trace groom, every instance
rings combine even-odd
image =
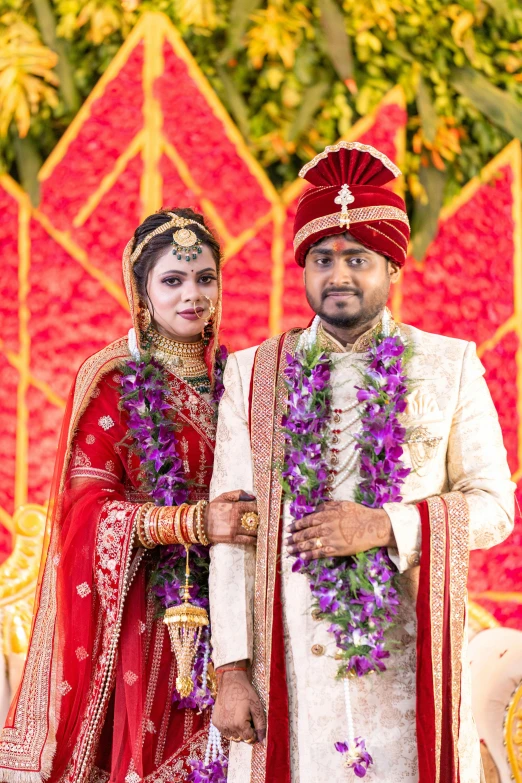
[[[225,374],[226,391],[220,406],[212,497],[241,487],[256,494],[259,513],[257,550],[222,544],[213,547],[211,570],[212,641],[219,682],[213,722],[232,741],[228,783],[339,783],[355,773],[378,783],[480,783],[480,744],[473,724],[466,645],[466,583],[469,549],[490,547],[506,538],[513,526],[514,495],[498,420],[473,343],[431,334],[394,322],[386,306],[391,284],[397,281],[406,257],[410,230],[403,200],[383,186],[401,173],[385,155],[364,144],[342,142],[316,156],[300,173],[311,185],[299,202],[294,229],[295,258],[304,269],[306,296],[317,317],[307,330],[294,330],[230,357]],[[349,654],[332,614],[343,600],[335,574],[348,574],[347,558],[381,546],[385,561],[368,572],[372,586],[390,577],[390,557],[395,565],[399,604],[393,628],[385,633],[386,646],[372,648],[362,630],[363,611],[351,615]],[[314,420],[325,436],[314,456],[300,433],[315,423],[304,416],[313,384],[331,400],[322,419]],[[318,604],[313,599],[308,564],[320,558],[334,558],[318,577],[331,579]],[[321,375],[303,382],[303,363],[321,354]],[[317,504],[303,499],[306,483],[312,481],[305,465],[314,463]],[[294,503],[283,503],[282,464],[288,485],[297,486]],[[293,453],[286,446],[282,424],[293,431]],[[381,586],[365,598],[377,609]],[[367,433],[373,433],[374,452],[368,452]],[[386,670],[362,677],[366,668]],[[383,339],[392,353],[383,359]]]

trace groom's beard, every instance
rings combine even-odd
[[[373,321],[383,310],[387,301],[389,290],[389,286],[384,290],[377,290],[365,296],[362,290],[352,286],[346,287],[333,286],[324,290],[321,294],[320,302],[316,300],[310,293],[306,291],[307,300],[310,306],[323,322],[337,328],[353,329],[358,326],[362,326]],[[340,298],[337,300],[329,296],[333,293],[344,293],[354,295],[347,299]]]

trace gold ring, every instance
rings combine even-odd
[[[253,532],[257,531],[259,524],[259,515],[255,512],[247,512],[242,515],[241,520],[241,527],[249,532]]]
[[[232,737],[231,736],[230,741],[238,743],[242,741],[242,738],[238,736],[239,737]]]
[[[247,740],[243,740],[245,743],[251,745],[255,743],[255,739],[253,738]]]
[[[323,544],[322,543],[321,538],[317,538],[316,541],[316,549],[318,549],[322,548]]]

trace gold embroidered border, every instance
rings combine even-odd
[[[352,209],[347,211],[347,219],[349,224],[384,220],[396,220],[404,223],[409,226],[409,221],[406,212],[398,208],[387,205],[379,205]],[[340,219],[346,215],[339,211],[334,213],[311,220],[306,224],[296,233],[293,244],[295,253],[304,240],[313,234],[326,229],[340,226]],[[349,225],[345,228],[349,232]]]
[[[296,330],[286,334],[282,347],[277,379],[273,436],[273,449],[271,470],[270,515],[268,528],[270,529],[268,559],[266,615],[265,632],[266,667],[267,684],[270,679],[270,672],[272,641],[273,611],[276,573],[278,565],[277,555],[281,517],[282,487],[280,477],[280,471],[284,456],[285,437],[281,427],[282,416],[287,412],[288,394],[284,373],[287,366],[287,354],[293,355],[301,332]],[[269,699],[270,695],[268,689],[267,696],[267,710],[269,707]]]
[[[293,331],[282,337],[271,338],[261,345],[257,352],[253,370],[253,388],[251,404],[251,444],[253,460],[254,484],[260,518],[258,534],[254,605],[254,640],[253,681],[266,711],[269,700],[268,689],[270,670],[271,637],[273,610],[273,593],[277,564],[277,550],[281,509],[281,486],[279,481],[278,466],[283,457],[284,437],[280,427],[280,420],[285,408],[287,395],[282,372],[286,362],[286,351],[293,352],[300,331]],[[264,783],[266,774],[266,745],[256,743],[253,747],[251,773],[251,783]],[[284,340],[281,352],[281,366],[278,373],[279,344]]]
[[[428,501],[431,534],[430,569],[430,578],[431,592],[430,596],[431,616],[431,644],[435,714],[435,758],[436,770],[435,783],[440,783],[440,767],[442,728],[443,683],[443,660],[442,653],[443,645],[445,564],[446,552],[446,507],[441,497],[430,497]]]
[[[267,561],[268,552],[272,450],[272,437],[275,412],[275,397],[277,382],[277,364],[279,343],[281,338],[278,336],[265,341],[258,350],[254,361],[251,408],[251,444],[253,461],[254,485],[260,520],[258,531],[257,546],[254,603],[254,651],[252,667],[253,682],[265,710],[267,706],[266,653],[265,644]],[[266,761],[266,744],[257,743],[253,746],[251,772],[251,783],[263,783],[265,779]]]
[[[455,769],[458,770],[459,758],[458,748],[460,717],[461,687],[462,677],[462,655],[465,631],[465,620],[467,596],[467,582],[469,562],[469,510],[465,496],[459,492],[454,492],[442,496],[447,507],[450,542],[450,564],[451,572],[449,581],[450,591],[450,615],[451,619],[450,636],[451,640],[452,702],[452,733],[454,749]]]
[[[311,161],[303,166],[299,172],[299,177],[304,178],[307,172],[318,164],[322,160],[327,158],[329,154],[338,152],[342,149],[351,150],[357,150],[361,152],[366,152],[377,159],[397,177],[401,175],[400,169],[383,153],[372,146],[355,141],[350,142],[346,141],[341,141],[333,145],[329,145],[325,147],[324,151],[315,156]]]

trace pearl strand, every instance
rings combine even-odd
[[[343,681],[344,683],[345,706],[347,722],[348,736],[348,743],[350,747],[351,747],[355,739],[355,735],[352,711],[351,704],[351,699],[349,678],[345,677]]]

